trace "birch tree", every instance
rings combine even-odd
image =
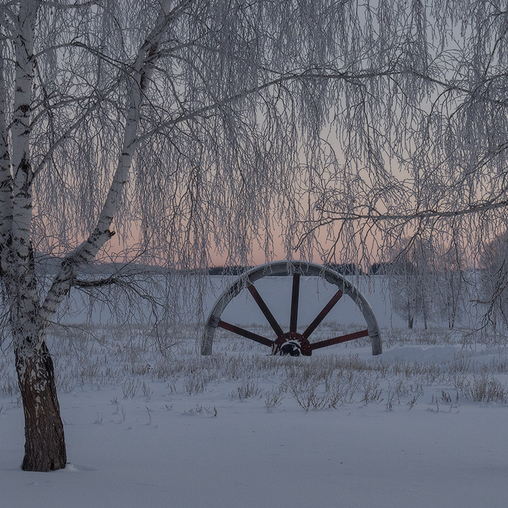
[[[435,267],[435,255],[430,245],[420,240],[408,239],[403,239],[399,242],[398,249],[389,265],[389,289],[391,305],[394,312],[407,322],[408,329],[412,329],[417,319],[422,318],[424,329],[428,328],[429,321],[433,320],[435,308],[434,301],[437,294],[437,273]]]
[[[352,0],[205,0],[2,0],[0,42],[0,244],[2,285],[25,416],[25,469],[45,471],[65,467],[66,451],[50,353],[46,345],[47,331],[66,295],[83,285],[82,270],[107,249],[113,237],[121,236],[136,256],[179,269],[207,266],[212,248],[222,255],[226,265],[247,265],[254,248],[261,248],[270,260],[279,243],[287,258],[310,257],[316,245],[316,227],[328,224],[332,235],[336,217],[328,214],[329,207],[347,214],[405,197],[403,183],[385,162],[401,152],[397,147],[408,139],[404,125],[414,126],[420,101],[433,91],[433,83],[420,77],[436,75],[428,55],[428,28],[422,1],[386,0],[371,3]],[[35,267],[39,252],[61,257],[61,265],[48,288],[39,284]],[[345,222],[340,234],[351,235],[356,231]],[[343,250],[357,248],[350,241]]]
[[[452,245],[441,248],[435,257],[434,269],[436,273],[436,282],[434,286],[434,296],[436,303],[437,314],[442,320],[446,321],[449,328],[451,329],[461,322],[466,313],[467,303],[467,282],[464,264],[463,254]]]
[[[481,302],[486,307],[485,318],[486,325],[491,325],[495,330],[508,325],[508,299],[507,295],[508,277],[507,262],[508,252],[507,245],[508,245],[506,232],[497,237],[485,247],[482,257],[481,270]]]

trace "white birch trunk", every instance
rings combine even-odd
[[[16,68],[13,123],[12,124],[12,157],[13,179],[11,237],[13,257],[11,263],[8,263],[8,276],[14,279],[15,283],[13,288],[15,313],[22,319],[29,315],[33,316],[36,309],[37,295],[35,289],[32,270],[30,266],[31,244],[32,198],[32,172],[30,162],[30,123],[31,101],[33,81],[33,47],[35,23],[39,1],[27,1],[21,3],[19,13],[19,25],[15,46]],[[21,325],[25,327],[29,323],[25,323]]]
[[[12,180],[6,115],[7,110],[6,95],[6,87],[4,71],[4,62],[3,47],[0,45],[0,274],[4,269],[7,258],[7,243],[8,245],[12,221]]]
[[[21,2],[18,14],[18,25],[15,40],[15,52],[16,66],[14,104],[12,128],[12,164],[13,172],[11,197],[8,199],[8,185],[4,190],[2,206],[6,209],[12,201],[12,219],[8,233],[10,253],[5,259],[5,267],[2,279],[8,295],[10,307],[10,318],[16,361],[16,367],[23,404],[25,420],[25,454],[22,466],[24,470],[46,471],[64,468],[66,463],[65,439],[55,385],[53,364],[44,340],[44,333],[40,320],[31,241],[32,213],[32,187],[33,175],[30,160],[30,123],[33,80],[33,46],[36,20],[40,1],[29,0]],[[7,168],[3,167],[4,177],[8,182]]]

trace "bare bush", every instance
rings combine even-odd
[[[262,397],[262,390],[259,388],[257,383],[252,381],[245,381],[233,391],[229,394],[232,399],[246,400],[245,399],[256,397]]]
[[[132,399],[136,396],[141,387],[141,383],[138,379],[134,378],[126,378],[122,385],[122,390],[124,398],[128,398]]]
[[[503,384],[493,377],[489,377],[485,374],[481,375],[475,375],[472,379],[465,382],[463,388],[463,394],[466,398],[475,402],[495,402],[505,404],[508,402],[508,389],[505,383]]]

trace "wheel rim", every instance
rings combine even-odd
[[[377,321],[370,305],[357,288],[338,273],[321,265],[299,261],[278,261],[256,267],[248,271],[237,279],[218,299],[208,317],[202,342],[201,353],[209,356],[212,352],[213,341],[217,326],[271,348],[273,354],[279,353],[283,345],[290,342],[298,344],[303,355],[310,356],[313,350],[356,339],[366,336],[370,337],[373,355],[382,354],[381,336]],[[334,307],[343,295],[350,297],[363,315],[367,328],[360,331],[312,343],[308,341],[309,337]],[[318,276],[337,287],[337,291],[302,334],[297,332],[298,323],[300,279],[301,275],[310,276]],[[221,315],[227,306],[243,289],[247,289],[250,293],[276,335],[276,339],[272,340],[222,320]],[[285,273],[293,276],[291,296],[291,303],[289,331],[284,331],[253,284],[258,280],[269,275],[276,275]]]

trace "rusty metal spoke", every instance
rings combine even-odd
[[[335,294],[314,320],[303,333],[302,336],[307,340],[312,333],[323,320],[339,300],[342,297],[343,293],[340,289]]]
[[[292,295],[291,303],[290,320],[290,332],[296,333],[297,329],[298,316],[299,294],[300,278],[300,274],[296,273],[293,274]]]
[[[366,336],[370,334],[367,329],[361,331],[348,334],[334,338],[325,340],[310,344],[310,349],[313,350],[344,342],[357,339]]]
[[[220,320],[217,326],[254,341],[269,347],[273,347],[274,341],[249,331],[226,322]]]
[[[254,285],[249,285],[248,289],[260,309],[264,315],[274,331],[277,337],[282,336],[284,332],[260,295]]]

